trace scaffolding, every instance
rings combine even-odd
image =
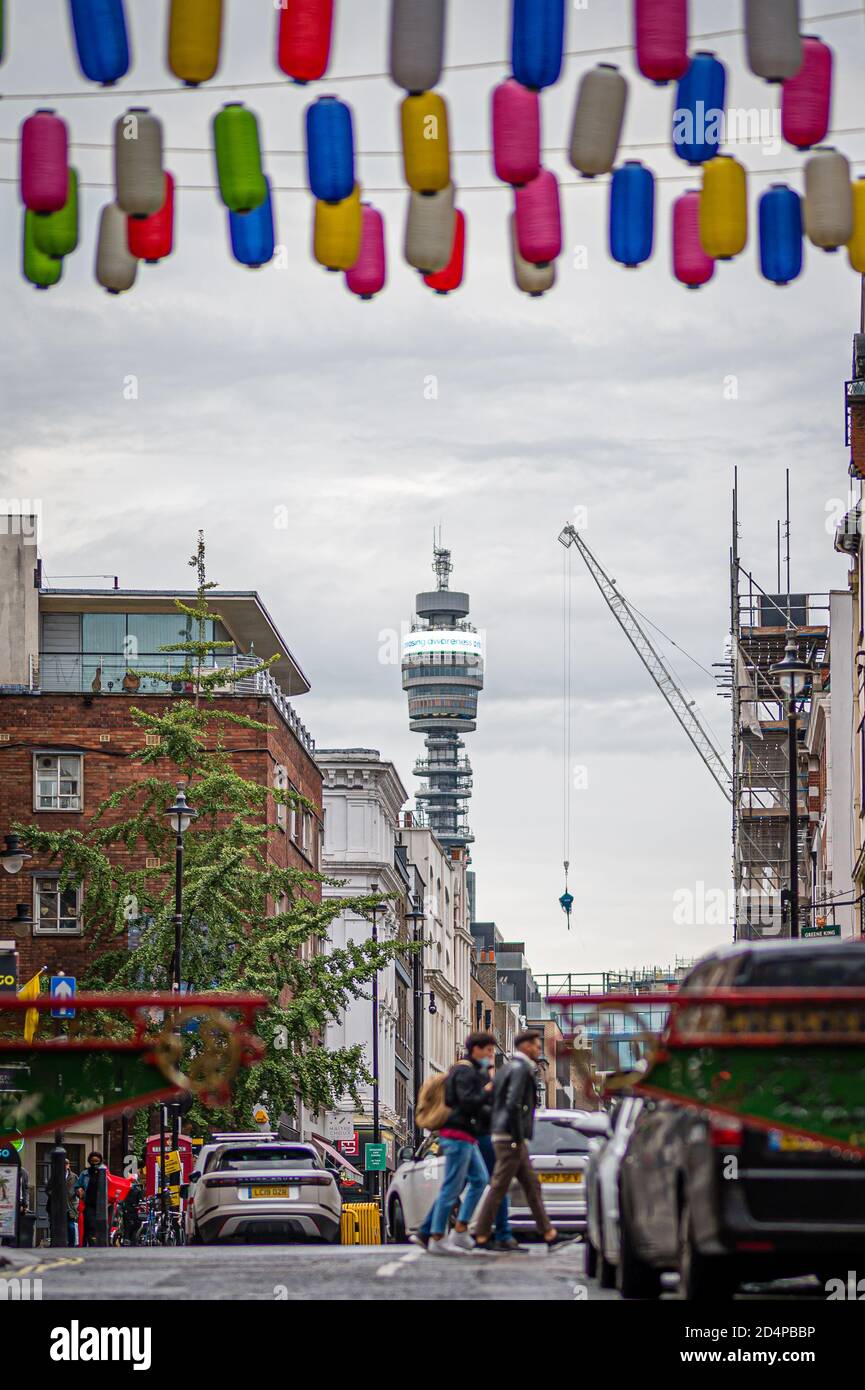
[[[800,928],[807,923],[809,844],[807,759],[803,750],[812,694],[822,688],[828,665],[829,594],[791,593],[789,550],[789,518],[787,523],[786,590],[781,592],[781,527],[778,531],[777,585],[774,593],[766,592],[739,560],[737,490],[734,486],[732,542],[730,561],[731,637],[718,680],[722,693],[731,699],[733,790],[733,859],[736,939],[778,939],[792,935],[782,897],[790,882],[790,805],[789,730],[786,698],[770,668],[783,658],[788,637],[792,637],[813,668],[814,677],[797,704],[798,726],[796,797],[799,880]]]

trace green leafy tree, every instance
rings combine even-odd
[[[174,833],[165,812],[182,782],[198,815],[185,836],[182,979],[192,991],[259,992],[270,1001],[255,1027],[266,1048],[262,1060],[237,1073],[230,1106],[220,1110],[193,1109],[189,1120],[196,1126],[249,1128],[254,1103],[263,1099],[274,1118],[283,1108],[293,1114],[297,1098],[316,1111],[369,1082],[362,1045],[329,1051],[322,1045],[327,1023],[337,1018],[404,945],[397,941],[364,942],[337,949],[330,947],[327,928],[345,908],[366,915],[378,899],[367,897],[320,898],[321,884],[341,885],[309,870],[277,867],[267,853],[275,829],[266,822],[269,798],[301,808],[310,804],[298,794],[264,785],[239,775],[224,739],[229,727],[265,731],[266,724],[231,710],[219,694],[268,669],[276,657],[235,670],[224,664],[233,644],[213,639],[211,626],[220,616],[209,608],[203,537],[189,563],[198,571],[195,603],[174,602],[187,624],[186,639],[161,650],[184,659],[169,672],[135,670],[131,676],[187,691],[187,697],[129,710],[146,741],[131,756],[130,776],[100,804],[85,830],[50,831],[29,824],[16,827],[30,847],[60,865],[61,885],[82,885],[82,916],[94,954],[81,986],[106,991],[171,989],[174,942]],[[197,1046],[194,1033],[185,1039],[186,1061]],[[147,858],[159,860],[159,870],[142,867]]]

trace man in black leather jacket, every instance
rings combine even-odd
[[[499,1205],[516,1177],[522,1187],[539,1232],[548,1246],[564,1243],[550,1221],[545,1209],[538,1178],[531,1164],[526,1141],[532,1137],[537,1099],[537,1063],[542,1051],[542,1035],[537,1031],[529,1030],[516,1036],[514,1054],[496,1076],[493,1089],[491,1126],[496,1161],[489,1187],[479,1207],[475,1231],[476,1249],[489,1249],[489,1238]]]

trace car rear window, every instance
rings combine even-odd
[[[746,957],[745,969],[735,983],[751,987],[800,988],[865,987],[865,949],[849,949],[830,946],[823,946],[810,951],[805,946],[789,951],[756,952]]]
[[[287,1147],[278,1149],[268,1149],[258,1146],[252,1146],[231,1150],[221,1155],[216,1165],[216,1171],[233,1171],[246,1168],[264,1168],[270,1166],[289,1166],[297,1168],[315,1168],[316,1162],[312,1155],[305,1149]]]
[[[530,1153],[537,1155],[545,1155],[587,1154],[588,1150],[589,1137],[574,1126],[572,1122],[564,1120],[540,1119],[535,1122],[534,1134],[528,1145]]]

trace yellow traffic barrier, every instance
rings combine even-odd
[[[381,1245],[381,1224],[380,1209],[378,1203],[347,1203],[343,1205],[341,1217],[341,1245]]]

